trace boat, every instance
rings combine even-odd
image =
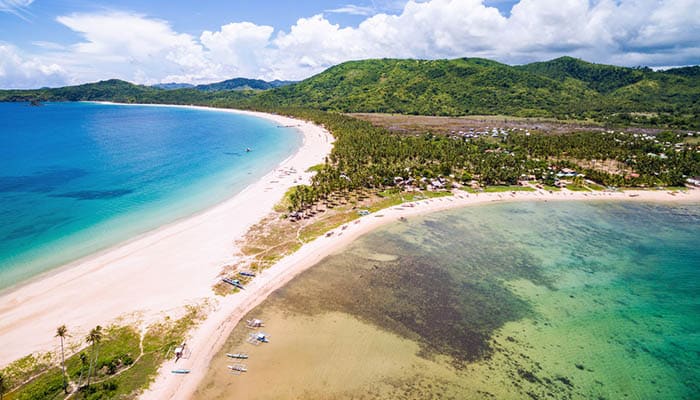
[[[248,354],[244,353],[227,353],[226,356],[230,358],[239,359],[248,359]]]
[[[247,277],[255,277],[256,275],[256,274],[251,272],[245,271],[241,271],[240,270],[239,275]]]
[[[236,364],[232,365],[227,365],[229,366],[227,367],[233,371],[242,372],[247,372],[247,368],[245,365],[239,364]]]
[[[170,371],[175,374],[189,374],[191,371],[188,369],[177,369]]]
[[[235,279],[223,278],[221,279],[226,283],[230,284],[240,289],[244,289],[243,285],[241,284],[239,280]]]
[[[251,152],[252,151],[251,148],[246,148],[246,152]]]
[[[252,319],[250,320],[246,320],[247,327],[252,328],[262,327],[264,326],[264,322],[262,320],[258,319]]]
[[[256,340],[263,343],[269,343],[268,335],[262,332],[258,332],[260,333],[255,334],[255,340]]]

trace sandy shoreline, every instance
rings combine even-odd
[[[55,350],[57,343],[53,337],[56,327],[65,323],[76,342],[90,329],[98,324],[105,326],[121,317],[146,321],[162,317],[164,313],[177,314],[186,305],[196,303],[214,295],[210,288],[216,281],[222,266],[231,260],[235,248],[234,243],[242,237],[249,227],[267,215],[289,187],[307,181],[311,175],[305,172],[310,166],[321,163],[332,148],[333,137],[319,126],[303,121],[276,115],[236,110],[214,109],[219,111],[243,114],[267,119],[286,126],[293,126],[303,134],[303,143],[296,153],[282,162],[274,170],[233,197],[204,211],[159,228],[126,242],[54,270],[4,291],[0,296],[0,360],[0,366],[33,352]],[[190,107],[209,110],[204,107]]]
[[[530,201],[623,201],[677,203],[700,203],[700,190],[691,190],[673,195],[663,191],[631,191],[610,193],[606,192],[589,193],[564,191],[551,193],[541,190],[534,192],[468,194],[460,191],[456,196],[423,200],[389,208],[361,218],[342,227],[332,230],[330,235],[325,235],[305,245],[299,250],[263,272],[247,286],[245,292],[229,296],[220,301],[216,308],[204,323],[195,329],[188,344],[194,352],[189,359],[179,361],[176,368],[186,368],[192,371],[188,376],[170,374],[174,365],[172,361],[165,362],[156,381],[147,392],[142,395],[142,399],[189,399],[206,373],[212,358],[219,350],[235,326],[244,316],[273,292],[287,283],[296,276],[327,256],[340,251],[359,237],[385,224],[404,218],[468,206],[501,202]]]

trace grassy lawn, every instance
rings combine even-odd
[[[604,191],[606,188],[603,186],[596,183],[586,183],[586,188],[587,186],[590,190],[597,191]]]
[[[566,187],[568,190],[576,192],[586,192],[591,191],[590,189],[585,186],[576,184],[568,184]]]
[[[491,193],[514,192],[512,191],[521,192],[533,192],[537,190],[533,188],[517,185],[499,185],[497,186],[488,186],[482,189],[478,190],[472,189],[473,188],[464,187],[461,189],[471,193]]]
[[[544,190],[556,192],[554,191],[561,191],[561,188],[557,187],[558,186],[543,185]]]

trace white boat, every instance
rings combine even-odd
[[[247,372],[247,368],[245,365],[241,364],[236,364],[232,365],[228,365],[228,368],[232,370],[232,371],[241,372]]]
[[[246,359],[249,357],[248,354],[244,353],[227,353],[226,356],[230,358],[239,359]]]

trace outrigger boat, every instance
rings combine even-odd
[[[253,319],[249,320],[246,320],[247,327],[250,328],[257,328],[262,327],[264,326],[264,322],[262,320],[258,319]]]
[[[248,359],[248,354],[244,353],[227,353],[226,356],[230,358],[239,359]]]
[[[244,288],[240,281],[236,279],[222,278],[222,280],[226,283],[233,285],[233,286],[243,290]]]
[[[241,372],[247,372],[247,368],[245,365],[241,364],[236,364],[232,365],[228,365],[228,368],[232,370],[232,371]]]
[[[191,371],[187,369],[177,369],[170,371],[175,374],[189,374]]]
[[[245,271],[241,271],[240,270],[239,275],[247,277],[255,277],[256,275],[256,274],[251,272]]]

